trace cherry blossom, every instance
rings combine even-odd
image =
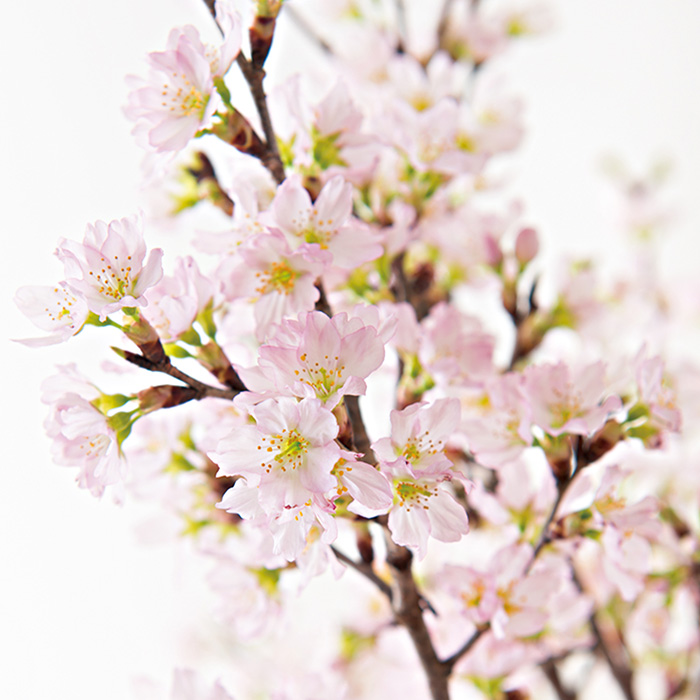
[[[609,415],[623,407],[618,396],[605,396],[605,367],[601,361],[578,369],[572,369],[563,363],[555,365],[536,365],[526,368],[524,375],[524,388],[532,409],[532,421],[547,433],[555,437],[567,433],[590,435],[602,427]]]
[[[89,310],[98,315],[102,321],[111,313],[125,307],[143,306],[147,303],[144,297],[146,290],[157,283],[162,275],[161,259],[163,254],[161,249],[156,248],[151,251],[145,264],[146,249],[140,217],[133,216],[108,223],[101,221],[87,225],[82,244],[64,239],[60,241],[56,254],[64,264],[69,288],[85,298]]]
[[[243,477],[224,495],[220,507],[246,518],[266,516],[275,540],[276,550],[292,560],[303,548],[306,535],[315,519],[321,521],[324,531],[332,531],[335,527],[326,515],[333,507],[322,497],[338,483],[331,471],[341,455],[334,439],[338,432],[338,426],[332,414],[315,398],[303,399],[299,402],[291,398],[267,399],[250,410],[257,424],[243,426],[230,437],[221,440],[216,452],[209,453],[222,475]]]
[[[218,277],[223,280],[224,293],[228,299],[247,299],[255,304],[254,309],[259,339],[264,339],[273,324],[278,324],[285,317],[311,310],[320,296],[314,282],[329,262],[329,255],[317,245],[304,244],[295,250],[291,249],[281,233],[274,231],[253,236],[238,248],[237,254],[224,260],[218,272]]]
[[[81,330],[88,316],[88,310],[87,303],[81,295],[76,296],[67,286],[65,281],[53,286],[32,286],[22,287],[17,290],[14,300],[19,309],[37,326],[51,334],[40,338],[27,339],[19,341],[26,345],[33,346],[40,346],[64,342]]]
[[[95,496],[101,496],[105,488],[122,480],[125,474],[125,463],[122,459],[115,428],[115,421],[109,419],[96,405],[102,393],[83,378],[74,367],[69,366],[59,374],[46,380],[42,386],[42,400],[50,406],[50,413],[45,422],[46,433],[52,438],[52,454],[58,464],[80,468],[76,479],[79,486],[88,490]]]
[[[359,318],[350,318],[344,313],[330,317],[315,311],[299,315],[298,319],[285,319],[272,334],[267,343],[261,346],[259,365],[251,370],[240,370],[241,377],[251,391],[273,392],[279,395],[292,395],[300,397],[316,397],[332,409],[344,395],[360,395],[366,392],[365,378],[382,364],[384,357],[384,347],[373,326],[365,326]]]
[[[145,295],[148,304],[143,314],[164,341],[171,342],[190,329],[197,316],[213,298],[214,287],[210,279],[202,274],[193,258],[189,256],[185,258],[178,258],[173,276],[164,277],[159,283],[149,289]]]
[[[310,196],[297,177],[291,176],[280,186],[272,204],[273,219],[271,224],[283,232],[291,246],[295,248],[304,243],[317,244],[332,255],[333,265],[344,268],[351,268],[380,256],[382,249],[376,237],[367,226],[352,216],[352,186],[340,176],[335,176],[324,186],[316,200],[312,203]]]
[[[169,35],[165,51],[149,53],[149,75],[147,80],[132,76],[130,80],[132,89],[125,112],[128,118],[136,122],[134,132],[147,148],[157,151],[177,151],[184,148],[197,131],[209,125],[212,117],[221,104],[216,92],[215,81],[224,75],[239,52],[242,39],[240,19],[228,3],[217,0],[217,17],[225,33],[223,44],[218,50],[203,45],[197,30],[189,25],[180,29],[173,29]]]

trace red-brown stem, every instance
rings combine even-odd
[[[423,617],[424,613],[424,606],[412,572],[412,554],[406,547],[395,544],[387,534],[387,563],[392,572],[394,583],[392,601],[392,607],[396,622],[406,628],[411,638],[427,678],[432,700],[449,700],[448,680],[451,669],[438,659]]]
[[[228,388],[229,389],[220,388],[208,385],[186,374],[174,366],[167,357],[163,360],[156,362],[136,353],[122,350],[118,350],[118,353],[131,363],[144,369],[151,371],[164,373],[183,382],[195,392],[192,398],[198,400],[209,397],[232,400],[240,391]]]

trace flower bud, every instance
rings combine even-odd
[[[535,258],[539,249],[539,245],[537,233],[534,228],[523,228],[518,234],[515,244],[515,254],[516,258],[521,265],[525,265]]]

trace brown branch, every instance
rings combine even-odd
[[[370,581],[391,601],[393,596],[393,592],[390,586],[384,581],[378,577],[369,563],[363,562],[358,562],[352,559],[339,550],[334,546],[330,547],[338,559],[358,572]]]
[[[394,584],[392,607],[396,622],[407,629],[427,677],[432,700],[449,700],[448,680],[451,669],[438,659],[423,617],[424,611],[423,599],[419,592],[411,569],[413,556],[406,547],[395,544],[387,534],[386,538],[387,550],[387,563],[393,574]]]
[[[264,69],[247,60],[243,54],[239,53],[236,61],[248,85],[261,121],[267,147],[267,154],[262,157],[261,161],[273,176],[279,185],[285,180],[284,168],[279,151],[267,103],[267,99],[263,86],[263,82],[265,75]]]
[[[320,279],[315,286],[319,293],[319,298],[315,304],[315,310],[320,311],[329,317],[332,317],[332,310],[328,301],[325,291],[324,287]]]
[[[635,700],[635,696],[632,684],[632,673],[626,662],[622,658],[614,658],[621,655],[614,655],[611,649],[605,640],[593,613],[589,621],[594,637],[597,643],[596,647],[602,654],[606,661],[626,700]]]
[[[233,216],[234,206],[234,202],[222,187],[219,181],[215,170],[211,161],[204,152],[198,151],[195,155],[195,163],[186,169],[195,179],[198,185],[202,185],[205,190],[207,199],[229,216]]]
[[[555,517],[557,511],[562,501],[567,489],[573,478],[567,478],[565,479],[557,480],[557,495],[555,501],[545,522],[542,527],[539,537],[533,549],[533,557],[526,571],[527,575],[535,560],[544,546],[551,540],[550,536],[549,529]]]
[[[256,65],[245,57],[243,53],[239,53],[236,61],[248,85],[261,121],[265,138],[265,152],[258,156],[262,163],[270,172],[279,185],[285,178],[284,167],[280,156],[263,86],[265,72],[262,66]],[[224,34],[216,20],[214,0],[203,0],[219,29]]]
[[[188,375],[172,365],[168,357],[157,361],[135,353],[121,349],[114,348],[117,353],[129,362],[137,366],[150,371],[163,373],[181,381],[195,391],[191,399],[199,400],[210,397],[232,400],[241,391],[232,389],[225,389],[208,385]]]
[[[488,624],[478,628],[466,641],[458,650],[445,660],[443,661],[443,665],[451,672],[454,666],[459,660],[463,656],[467,654],[481,637],[489,628]]]
[[[566,689],[563,685],[554,659],[549,659],[540,665],[544,673],[560,700],[577,700],[578,696],[577,692],[572,692]]]
[[[633,689],[632,680],[633,674],[622,654],[613,652],[605,638],[596,620],[594,611],[591,615],[589,622],[596,644],[593,650],[598,650],[606,661],[626,700],[635,700],[635,695]],[[586,593],[583,584],[572,561],[572,580],[581,593]]]
[[[347,395],[343,398],[350,422],[352,431],[353,445],[357,452],[363,453],[363,461],[373,465],[377,465],[377,461],[371,448],[371,445],[362,416],[359,405],[359,397],[355,396]]]

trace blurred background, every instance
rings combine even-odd
[[[18,285],[49,284],[61,278],[62,268],[52,254],[59,236],[80,240],[86,222],[125,217],[147,203],[140,189],[142,152],[134,145],[122,108],[126,101],[125,74],[143,74],[145,53],[162,49],[171,26],[193,23],[212,41],[216,35],[204,5],[197,0],[126,0],[116,3],[32,1],[4,7],[0,45],[3,93],[0,102],[0,189],[3,215],[2,296],[3,339],[2,466],[0,494],[0,697],[15,700],[49,698],[120,700],[131,697],[130,679],[141,674],[168,681],[174,665],[192,666],[207,655],[204,629],[209,611],[201,564],[188,555],[187,544],[145,546],[140,540],[150,517],[137,505],[118,507],[107,496],[99,502],[73,484],[73,470],[52,465],[42,426],[46,410],[39,400],[39,385],[58,363],[76,362],[92,374],[109,352],[92,333],[61,346],[31,350],[8,340],[40,335],[10,301]],[[699,262],[700,204],[700,101],[697,78],[700,61],[700,4],[695,0],[573,0],[550,3],[558,20],[551,34],[523,42],[501,66],[510,88],[526,100],[527,139],[512,167],[517,173],[512,188],[526,204],[525,220],[538,228],[549,256],[564,251],[623,257],[625,248],[611,244],[610,183],[601,173],[604,155],[614,154],[641,176],[660,158],[670,159],[674,168],[665,193],[676,215],[663,251],[663,264],[669,274],[692,274]],[[282,19],[269,73],[298,53],[302,37]],[[148,243],[168,247],[167,237],[155,231]]]

